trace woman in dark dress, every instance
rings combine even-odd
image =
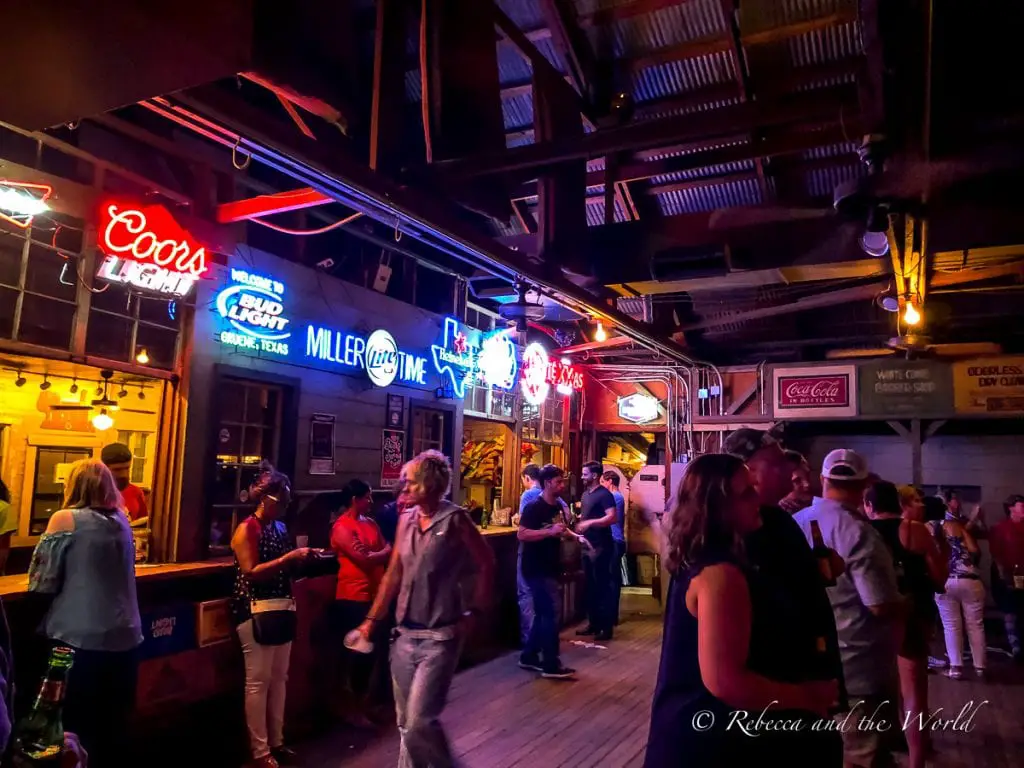
[[[919,492],[909,486],[901,491],[891,482],[877,481],[864,494],[864,510],[892,553],[900,591],[909,607],[898,659],[902,703],[905,716],[909,714],[911,723],[917,722],[918,712],[928,716],[928,654],[935,617],[934,594],[943,588],[947,572],[943,553],[924,522],[924,502]],[[919,728],[907,727],[905,731],[909,753],[909,768],[923,768],[929,749],[927,734]]]
[[[770,610],[759,600],[752,599],[751,581],[756,578],[743,555],[743,536],[761,526],[758,495],[747,467],[737,457],[721,454],[707,454],[690,463],[680,485],[676,505],[665,524],[667,569],[672,574],[666,606],[662,654],[652,710],[645,768],[699,768],[715,766],[759,764],[775,758],[781,760],[799,749],[816,718],[825,716],[838,697],[837,682],[783,683],[752,672],[747,661],[756,649],[778,642]],[[765,710],[767,720],[802,718],[802,732],[755,736],[746,735],[734,712],[748,711],[747,728],[753,731],[758,714]]]

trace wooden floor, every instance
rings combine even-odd
[[[607,648],[587,648],[572,644],[576,639],[570,631],[562,635],[563,662],[577,670],[576,682],[545,681],[516,667],[517,654],[512,653],[458,674],[444,719],[455,753],[467,768],[566,768],[639,766],[642,762],[661,641],[661,623],[658,617],[635,616],[621,625]],[[995,768],[1024,768],[1024,672],[999,657],[991,662],[992,675],[987,683],[969,679],[954,682],[938,674],[931,676],[931,709],[943,708],[942,717],[954,717],[966,705],[980,708],[968,732],[945,732],[934,735],[938,753],[933,768],[964,768],[976,766]],[[398,735],[392,728],[369,740],[342,729],[304,747],[302,764],[308,768],[380,768],[397,764]]]

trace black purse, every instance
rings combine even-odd
[[[290,598],[278,598],[251,602],[251,607],[253,626],[253,634],[255,642],[261,645],[276,646],[287,644],[295,639],[297,631],[297,619],[294,600]]]

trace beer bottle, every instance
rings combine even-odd
[[[810,523],[812,536],[812,551],[817,561],[819,570],[826,586],[836,586],[836,578],[832,567],[831,552],[824,542],[822,534],[817,520],[812,520]]]
[[[16,725],[13,735],[13,765],[17,768],[25,768],[59,765],[64,751],[64,729],[62,719],[62,709],[67,678],[73,662],[74,653],[72,649],[58,646],[51,652],[48,669],[31,712]]]

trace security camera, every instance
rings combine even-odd
[[[335,264],[334,260],[328,257],[316,263],[317,268],[324,270],[328,270],[332,268]]]

